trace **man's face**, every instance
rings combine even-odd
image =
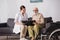
[[[26,13],[26,9],[24,7],[21,11],[22,14]]]
[[[38,13],[38,8],[34,8],[33,12],[36,13]]]

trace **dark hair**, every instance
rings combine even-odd
[[[23,4],[20,8],[21,11],[24,7],[25,10],[25,6]]]

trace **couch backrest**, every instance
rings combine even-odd
[[[47,17],[45,18],[44,19],[45,24],[46,23],[53,22],[52,17]]]
[[[12,27],[14,27],[14,18],[8,18],[7,22],[7,26]],[[45,18],[44,19],[45,23],[53,22],[52,17],[47,17]],[[31,16],[29,19],[28,17],[28,20],[32,20]]]
[[[8,18],[7,22],[7,26],[12,27],[13,29],[14,25],[14,18]]]
[[[32,20],[32,17],[31,17],[27,19],[30,20],[28,21]]]
[[[44,23],[46,23],[53,22],[52,17],[48,17],[44,18]],[[31,16],[29,19],[28,17],[28,20],[32,20]]]

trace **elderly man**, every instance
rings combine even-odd
[[[43,27],[42,26],[43,23],[44,25],[44,18],[42,14],[37,12],[39,11],[37,7],[36,6],[33,10],[34,14],[32,17],[32,20],[35,20],[34,25],[35,26],[28,26],[29,37],[31,37],[31,40],[35,40],[35,39],[37,36],[39,32],[39,28]]]

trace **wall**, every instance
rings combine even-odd
[[[6,22],[7,18],[7,0],[0,0],[0,24],[2,22]]]
[[[17,4],[16,0],[7,0],[8,6],[8,15],[7,13],[9,19],[10,18],[14,18],[16,13],[17,13],[18,9],[17,8]]]
[[[7,19],[10,18],[14,18],[16,13],[17,13],[17,9],[16,0],[0,0],[0,23],[7,22]]]
[[[50,17],[51,16],[52,17],[54,21],[59,21],[60,19],[60,0],[43,0],[43,2],[37,3],[30,3],[30,0],[0,0],[0,16],[1,22],[7,22],[5,21],[9,18],[14,18],[16,13],[20,12],[19,11],[19,7],[22,5],[25,5],[27,10],[27,12],[29,15],[29,17],[32,16],[33,12],[34,11],[32,11],[34,7],[38,7],[39,8],[39,12],[41,12],[44,16],[45,17]]]
[[[23,0],[25,1],[21,0],[18,0],[17,3],[18,9],[19,7],[19,6],[23,4],[24,5],[26,6],[27,10],[27,11],[30,17],[33,13],[33,11],[32,13],[33,7],[38,7],[39,8],[39,12],[41,12],[44,16],[45,17],[50,17],[51,16],[52,17],[54,21],[59,21],[60,19],[60,15],[59,17],[60,11],[59,12],[60,8],[60,3],[59,5],[60,1],[60,0],[43,0],[43,2],[37,3],[30,3],[30,0]]]

